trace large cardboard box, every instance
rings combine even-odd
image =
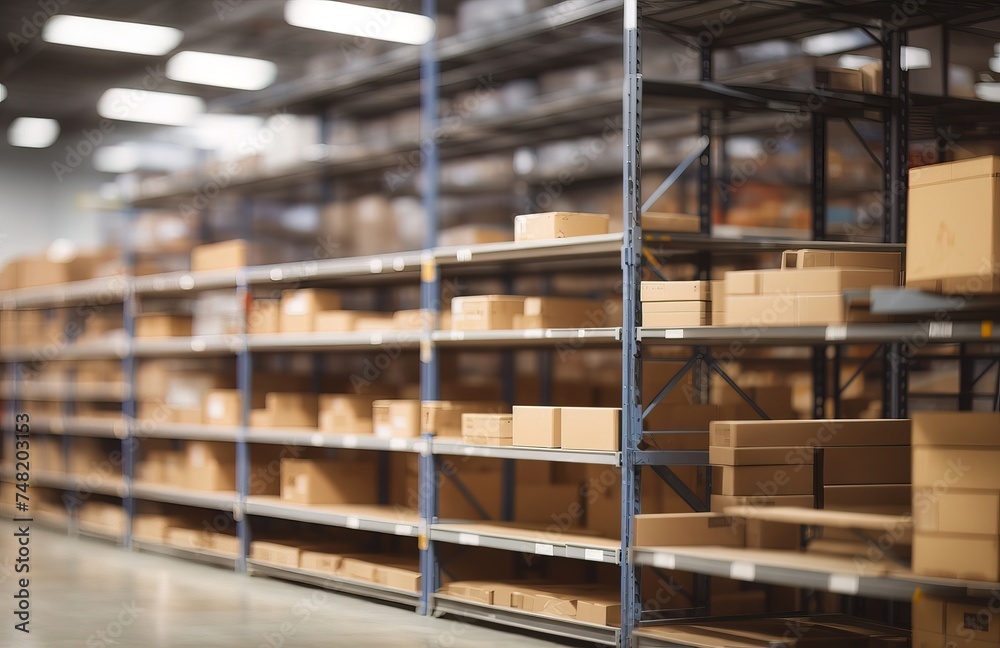
[[[912,569],[916,575],[936,576],[993,582],[1000,581],[1000,537],[992,535],[920,533],[915,533],[913,539]]]
[[[324,432],[343,434],[373,434],[372,407],[376,397],[341,394],[325,394],[319,396],[319,428]]]
[[[776,421],[714,421],[710,427],[710,445],[733,447],[760,447],[822,445],[826,447],[872,445],[882,446],[891,445],[910,445],[910,421],[889,419],[823,419],[803,421],[794,420]]]
[[[574,237],[581,236],[605,234],[609,232],[609,216],[605,214],[597,214],[566,212],[551,212],[516,216],[514,222],[514,241],[532,241]]]
[[[910,484],[910,448],[906,446],[844,446],[827,448],[824,452],[824,483],[832,485],[861,484]],[[709,462],[714,465],[743,466],[784,464],[790,466],[813,463],[813,449],[805,446],[791,447],[743,447],[739,448],[711,446],[709,450]]]
[[[452,326],[453,330],[470,330],[474,331],[491,330],[506,330],[514,328],[514,315],[524,315],[524,297],[508,295],[482,295],[478,296],[455,297],[451,302]]]
[[[374,434],[379,437],[388,438],[412,438],[421,436],[421,402],[417,400],[375,400],[372,405],[372,417]]]
[[[192,332],[192,318],[188,316],[151,313],[137,316],[135,320],[135,337],[140,338],[167,337],[175,337],[190,336]]]
[[[316,428],[318,424],[318,398],[316,394],[298,393],[272,392],[265,395],[265,409],[269,412],[274,426],[283,427],[293,427]]]
[[[338,573],[343,559],[343,555],[322,551],[301,551],[298,566],[302,569],[323,573],[332,574]]]
[[[341,307],[340,295],[336,291],[320,289],[283,290],[280,305],[279,328],[281,333],[302,332],[311,332],[316,330],[315,321],[316,316],[319,312],[336,310]]]
[[[237,239],[202,245],[194,247],[191,252],[191,271],[203,271],[242,268],[250,263],[251,247],[246,241]]]
[[[603,303],[597,300],[555,297],[525,297],[523,304],[523,315],[519,316],[515,314],[513,320],[513,328],[525,329],[532,328],[584,328],[605,326],[603,319]]]
[[[702,311],[680,312],[647,312],[643,309],[642,320],[643,327],[687,327],[704,326],[712,324],[710,312],[706,309]],[[707,304],[705,301],[700,303]]]
[[[211,390],[205,396],[202,420],[205,424],[214,425],[237,426],[242,425],[242,399],[240,390]]]
[[[919,446],[913,448],[912,484],[916,487],[947,487],[961,489],[973,489],[1000,490],[1000,470],[996,470],[1000,463],[1000,448],[988,449],[973,446],[952,448]]]
[[[286,458],[281,460],[281,483],[280,496],[283,501],[301,504],[376,504],[378,495],[376,463],[370,461],[354,462]]]
[[[556,448],[561,447],[561,408],[545,406],[513,406],[512,433],[513,445],[518,446]]]
[[[501,413],[497,414],[481,413],[462,413],[461,418],[461,434],[466,443],[487,444],[489,439],[512,439],[513,433],[513,425],[512,414]]]
[[[809,465],[792,466],[785,464],[770,466],[713,466],[712,494],[749,496],[758,495],[809,495],[813,493],[813,467]]]
[[[914,489],[912,506],[914,530],[919,533],[946,533],[992,535],[1000,535],[1000,490],[988,491],[944,489],[937,490],[932,487]]]
[[[280,332],[280,304],[279,300],[254,300],[250,306],[247,316],[247,334],[274,334]]]
[[[708,281],[642,281],[640,288],[640,301],[644,303],[649,302],[708,301],[712,299],[712,282]]]
[[[606,450],[617,451],[620,447],[620,426],[621,408],[575,407],[563,407],[560,416],[560,446],[565,449],[590,450]]]
[[[913,418],[913,446],[968,446],[1000,447],[1000,413],[990,412],[917,412]]]
[[[635,526],[635,546],[720,546],[741,547],[745,544],[744,525],[734,525],[731,518],[717,513],[677,513],[673,514],[641,514],[636,517]]]
[[[1000,155],[912,168],[909,177],[909,206],[907,220],[906,282],[909,287],[934,289],[953,294],[992,293],[1000,290]]]
[[[835,251],[808,249],[784,251],[782,257],[782,269],[832,267],[878,269],[891,270],[897,278],[901,274],[902,266],[901,254],[896,252],[871,252]]]
[[[989,601],[981,601],[968,603],[959,601],[948,601],[946,605],[946,635],[951,639],[981,643],[993,646],[1000,646],[1000,620],[996,619],[996,612],[988,605]]]
[[[779,295],[753,295],[735,294],[727,292],[725,300],[726,324],[730,326],[754,326],[797,325],[797,306],[794,296],[789,294]]]
[[[806,268],[761,274],[760,292],[766,295],[779,295],[788,293],[806,294],[842,293],[846,290],[859,289],[868,289],[875,286],[892,286],[898,284],[898,275],[891,270],[880,269],[825,267]]]
[[[235,445],[231,443],[204,441],[187,441],[185,447],[186,482],[185,486],[195,490],[218,491],[236,491],[236,456]]]

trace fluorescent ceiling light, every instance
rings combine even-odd
[[[974,86],[976,95],[979,99],[994,102],[1000,102],[1000,83],[984,83],[978,83]]]
[[[902,55],[901,59],[902,69],[906,70],[929,69],[932,64],[930,51],[927,49],[907,46],[902,48]]]
[[[94,153],[93,164],[95,170],[107,173],[129,173],[139,168],[140,160],[140,155],[136,147],[129,145],[116,145],[98,148]]]
[[[866,65],[879,62],[878,59],[872,57],[848,54],[840,57],[839,58],[837,63],[838,67],[857,70]]]
[[[175,28],[160,26],[65,15],[55,15],[45,23],[42,36],[45,41],[50,43],[147,55],[162,56],[175,48],[183,39],[183,32]]]
[[[6,99],[7,95],[7,87],[2,84],[0,84],[0,102],[4,101]]]
[[[14,120],[9,127],[7,135],[8,143],[13,146],[28,148],[46,148],[50,146],[57,140],[60,130],[58,122],[52,119],[21,117]]]
[[[328,0],[287,0],[284,10],[285,20],[291,25],[363,38],[418,45],[429,42],[434,37],[435,25],[433,20],[425,16],[405,12],[393,11]]]
[[[277,66],[270,61],[243,57],[192,51],[184,51],[173,56],[168,62],[166,68],[166,76],[171,79],[184,82],[247,90],[259,90],[273,84],[277,74]]]
[[[201,98],[194,96],[155,92],[124,88],[113,88],[106,91],[98,101],[98,113],[103,117],[110,119],[177,126],[190,124],[199,114],[205,112],[205,103]]]
[[[875,44],[870,36],[864,31],[860,29],[849,29],[840,31],[810,36],[802,39],[801,44],[802,51],[809,55],[818,57],[853,50]]]

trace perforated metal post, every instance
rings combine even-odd
[[[237,492],[237,506],[233,513],[236,520],[240,549],[237,561],[237,572],[246,572],[251,539],[251,530],[246,514],[246,503],[250,490],[250,476],[251,462],[249,445],[247,439],[252,401],[252,356],[248,347],[247,330],[247,313],[251,295],[245,271],[241,270],[237,277],[237,295],[243,309],[240,346],[236,359],[237,365],[237,384],[241,397],[241,424],[239,428],[236,446]]]

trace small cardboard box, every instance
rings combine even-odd
[[[584,328],[604,326],[603,303],[597,300],[555,297],[525,297],[523,304],[523,314],[519,319],[516,314],[514,328]]]
[[[316,394],[298,393],[272,392],[265,395],[265,408],[271,415],[273,425],[279,427],[318,428],[318,398]]]
[[[301,550],[293,540],[282,542],[253,541],[250,546],[250,559],[274,565],[294,568],[299,567]]]
[[[744,546],[744,525],[733,525],[732,518],[716,513],[671,513],[666,514],[641,514],[636,517],[635,526],[635,545],[648,547],[665,546],[721,546],[740,547]]]
[[[989,156],[914,168],[909,171],[909,206],[907,220],[906,280],[909,287],[937,289],[950,294],[992,293],[1000,291],[1000,156]]]
[[[137,316],[135,320],[135,337],[140,338],[173,337],[180,337],[191,336],[193,319],[189,316],[173,315],[150,313]]]
[[[513,425],[512,414],[501,413],[497,414],[487,413],[462,413],[461,418],[461,435],[467,443],[476,443],[476,440],[499,439],[512,439],[513,433]]]
[[[713,466],[712,494],[749,496],[758,495],[811,495],[813,491],[813,467],[809,465],[791,466],[787,464],[769,466]]]
[[[421,436],[421,402],[417,400],[375,400],[372,405],[372,417],[374,433],[377,437],[390,438],[412,438]]]
[[[236,468],[235,445],[231,443],[188,440],[185,445],[186,487],[194,490],[217,491],[236,491]]]
[[[914,488],[912,509],[914,530],[919,533],[940,533],[994,535],[1000,535],[1000,491],[950,490],[939,492],[932,487],[927,488]]]
[[[481,295],[477,296],[456,297],[451,301],[452,326],[454,330],[508,330],[514,328],[514,315],[523,315],[525,297],[506,295]]]
[[[298,566],[302,569],[323,573],[332,574],[338,573],[343,559],[343,555],[319,551],[301,551]]]
[[[755,447],[800,446],[820,444],[826,447],[872,445],[880,446],[891,445],[910,445],[910,420],[880,419],[820,419],[822,420],[714,421],[710,427],[710,445],[732,447]]]
[[[576,619],[578,622],[617,627],[621,625],[621,606],[619,601],[611,598],[592,599],[587,598],[578,600]]]
[[[642,316],[642,323],[644,327],[691,327],[711,325],[712,323],[710,312],[651,312],[647,313],[644,309]]]
[[[376,398],[369,396],[365,396],[341,394],[326,394],[319,397],[319,425],[321,430],[325,432],[343,434],[373,434],[372,408]]]
[[[712,282],[708,281],[642,281],[640,288],[640,301],[644,302],[709,301],[712,297]]]
[[[311,332],[316,330],[315,319],[318,312],[337,310],[341,307],[340,295],[336,291],[320,289],[283,290],[280,305],[279,330],[283,333],[292,333]]]
[[[286,458],[281,460],[281,483],[280,496],[283,501],[308,505],[319,504],[377,504],[376,466],[375,462],[350,462]]]
[[[609,216],[605,214],[599,214],[564,212],[551,212],[516,216],[514,222],[514,241],[533,241],[605,234],[609,233]]]
[[[581,407],[563,407],[560,416],[560,447],[566,449],[589,450],[604,450],[617,451],[620,447],[620,430],[621,408]]]
[[[918,575],[935,576],[993,582],[1000,580],[1000,537],[992,535],[915,533],[913,539],[913,553],[912,562],[913,572]]]
[[[279,300],[254,300],[250,306],[247,317],[247,334],[274,334],[280,332],[280,304]]]
[[[556,448],[561,447],[561,408],[545,406],[513,406],[512,433],[513,445],[518,446]]]
[[[248,260],[251,255],[251,247],[246,241],[237,239],[196,246],[191,250],[191,271],[204,271],[241,268],[248,265]]]
[[[462,418],[464,414],[481,413],[505,413],[510,408],[503,402],[475,401],[423,401],[421,408],[421,433],[447,437],[458,437],[463,436],[463,427]]]
[[[214,425],[237,426],[242,425],[242,398],[239,390],[211,390],[205,396],[202,420],[205,424]]]

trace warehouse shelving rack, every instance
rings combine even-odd
[[[103,279],[0,295],[2,308],[51,308],[90,303],[124,303],[125,338],[68,345],[54,350],[18,348],[0,355],[15,371],[34,360],[121,359],[131,388],[122,394],[124,423],[67,416],[33,421],[34,429],[65,436],[99,436],[123,440],[123,481],[102,486],[104,492],[122,497],[130,517],[137,498],[236,513],[243,547],[239,557],[147,544],[126,534],[125,545],[411,605],[424,613],[447,613],[609,645],[665,645],[643,637],[641,627],[654,621],[643,616],[635,567],[644,565],[906,601],[914,590],[977,594],[990,586],[908,576],[857,577],[842,573],[779,567],[739,556],[707,556],[692,550],[631,547],[640,494],[639,466],[705,465],[705,452],[641,450],[643,408],[640,379],[645,346],[691,346],[694,356],[710,357],[712,347],[731,345],[812,347],[815,395],[839,394],[840,385],[827,385],[827,348],[874,344],[887,348],[885,415],[898,418],[907,415],[906,344],[1000,343],[1000,331],[987,322],[947,321],[795,327],[703,327],[662,329],[641,327],[638,296],[645,248],[657,259],[700,259],[703,278],[711,257],[799,248],[901,250],[905,232],[906,149],[910,137],[934,137],[938,126],[966,116],[995,120],[984,102],[910,95],[900,62],[907,29],[930,25],[955,27],[1000,16],[993,2],[964,3],[960,12],[950,3],[927,0],[900,25],[892,23],[893,2],[748,2],[672,0],[604,0],[592,3],[565,2],[474,41],[455,37],[417,50],[398,49],[368,67],[324,81],[305,81],[219,102],[218,107],[250,112],[282,106],[310,111],[336,97],[343,110],[361,112],[374,101],[400,109],[421,103],[425,141],[423,203],[429,218],[425,250],[363,258],[313,261],[228,271]],[[444,349],[545,349],[572,342],[588,348],[622,348],[623,444],[620,452],[579,452],[539,449],[474,447],[440,439],[396,440],[284,430],[251,430],[245,425],[234,428],[136,423],[133,366],[139,357],[237,357],[241,391],[248,395],[253,352],[361,350],[392,343],[420,353],[422,400],[438,397],[437,352]],[[475,333],[429,330],[413,333],[244,335],[135,341],[131,336],[136,298],[189,294],[218,287],[245,292],[257,287],[344,280],[354,286],[420,281],[422,307],[437,311],[443,275],[460,276],[619,268],[623,271],[624,322],[623,327]],[[713,166],[719,153],[712,145],[697,158],[701,236],[648,233],[641,230],[641,124],[658,110],[698,111],[701,134],[712,139],[727,111],[799,111],[804,105],[813,119],[813,239],[808,241],[711,239]],[[511,147],[536,140],[577,134],[619,112],[623,118],[625,234],[534,244],[492,244],[458,248],[436,248],[440,159]],[[441,457],[465,455],[621,466],[623,479],[622,541],[563,541],[495,530],[485,523],[436,521],[436,463]],[[436,593],[439,542],[620,564],[624,621],[620,630],[483,605]],[[406,452],[420,455],[421,492],[419,516],[387,515],[341,507],[296,507],[265,497],[247,496],[247,445],[251,443]],[[439,145],[434,136],[439,93],[470,88],[468,71],[503,64],[503,72],[512,76],[540,65],[525,43],[552,51],[554,60],[570,60],[588,47],[581,30],[622,14],[625,91],[604,89],[578,101],[553,99],[506,118],[467,121]],[[801,37],[853,25],[880,34],[886,85],[881,95],[726,85],[712,79],[712,49],[781,37]],[[247,560],[250,515],[420,538],[423,590],[419,595]],[[825,239],[827,119],[868,117],[874,110],[884,126],[883,197],[888,210],[881,242],[850,243]],[[202,493],[132,482],[133,438],[206,439],[235,442],[239,453],[238,489],[230,493]],[[320,160],[279,173],[241,178],[225,190],[246,195],[321,180],[333,174],[361,174],[386,169],[417,146],[399,146],[375,156]],[[652,28],[694,45],[702,75],[700,83],[652,82],[641,77],[641,31]],[[199,193],[211,180],[205,179],[136,198],[134,208],[170,204]],[[730,10],[736,18],[706,46],[698,41],[705,22]],[[69,490],[78,487],[68,475],[36,474],[37,485]],[[16,380],[7,400],[14,406],[27,396]],[[436,16],[435,0],[424,0],[424,14]],[[821,98],[820,106],[808,111],[810,96]]]

